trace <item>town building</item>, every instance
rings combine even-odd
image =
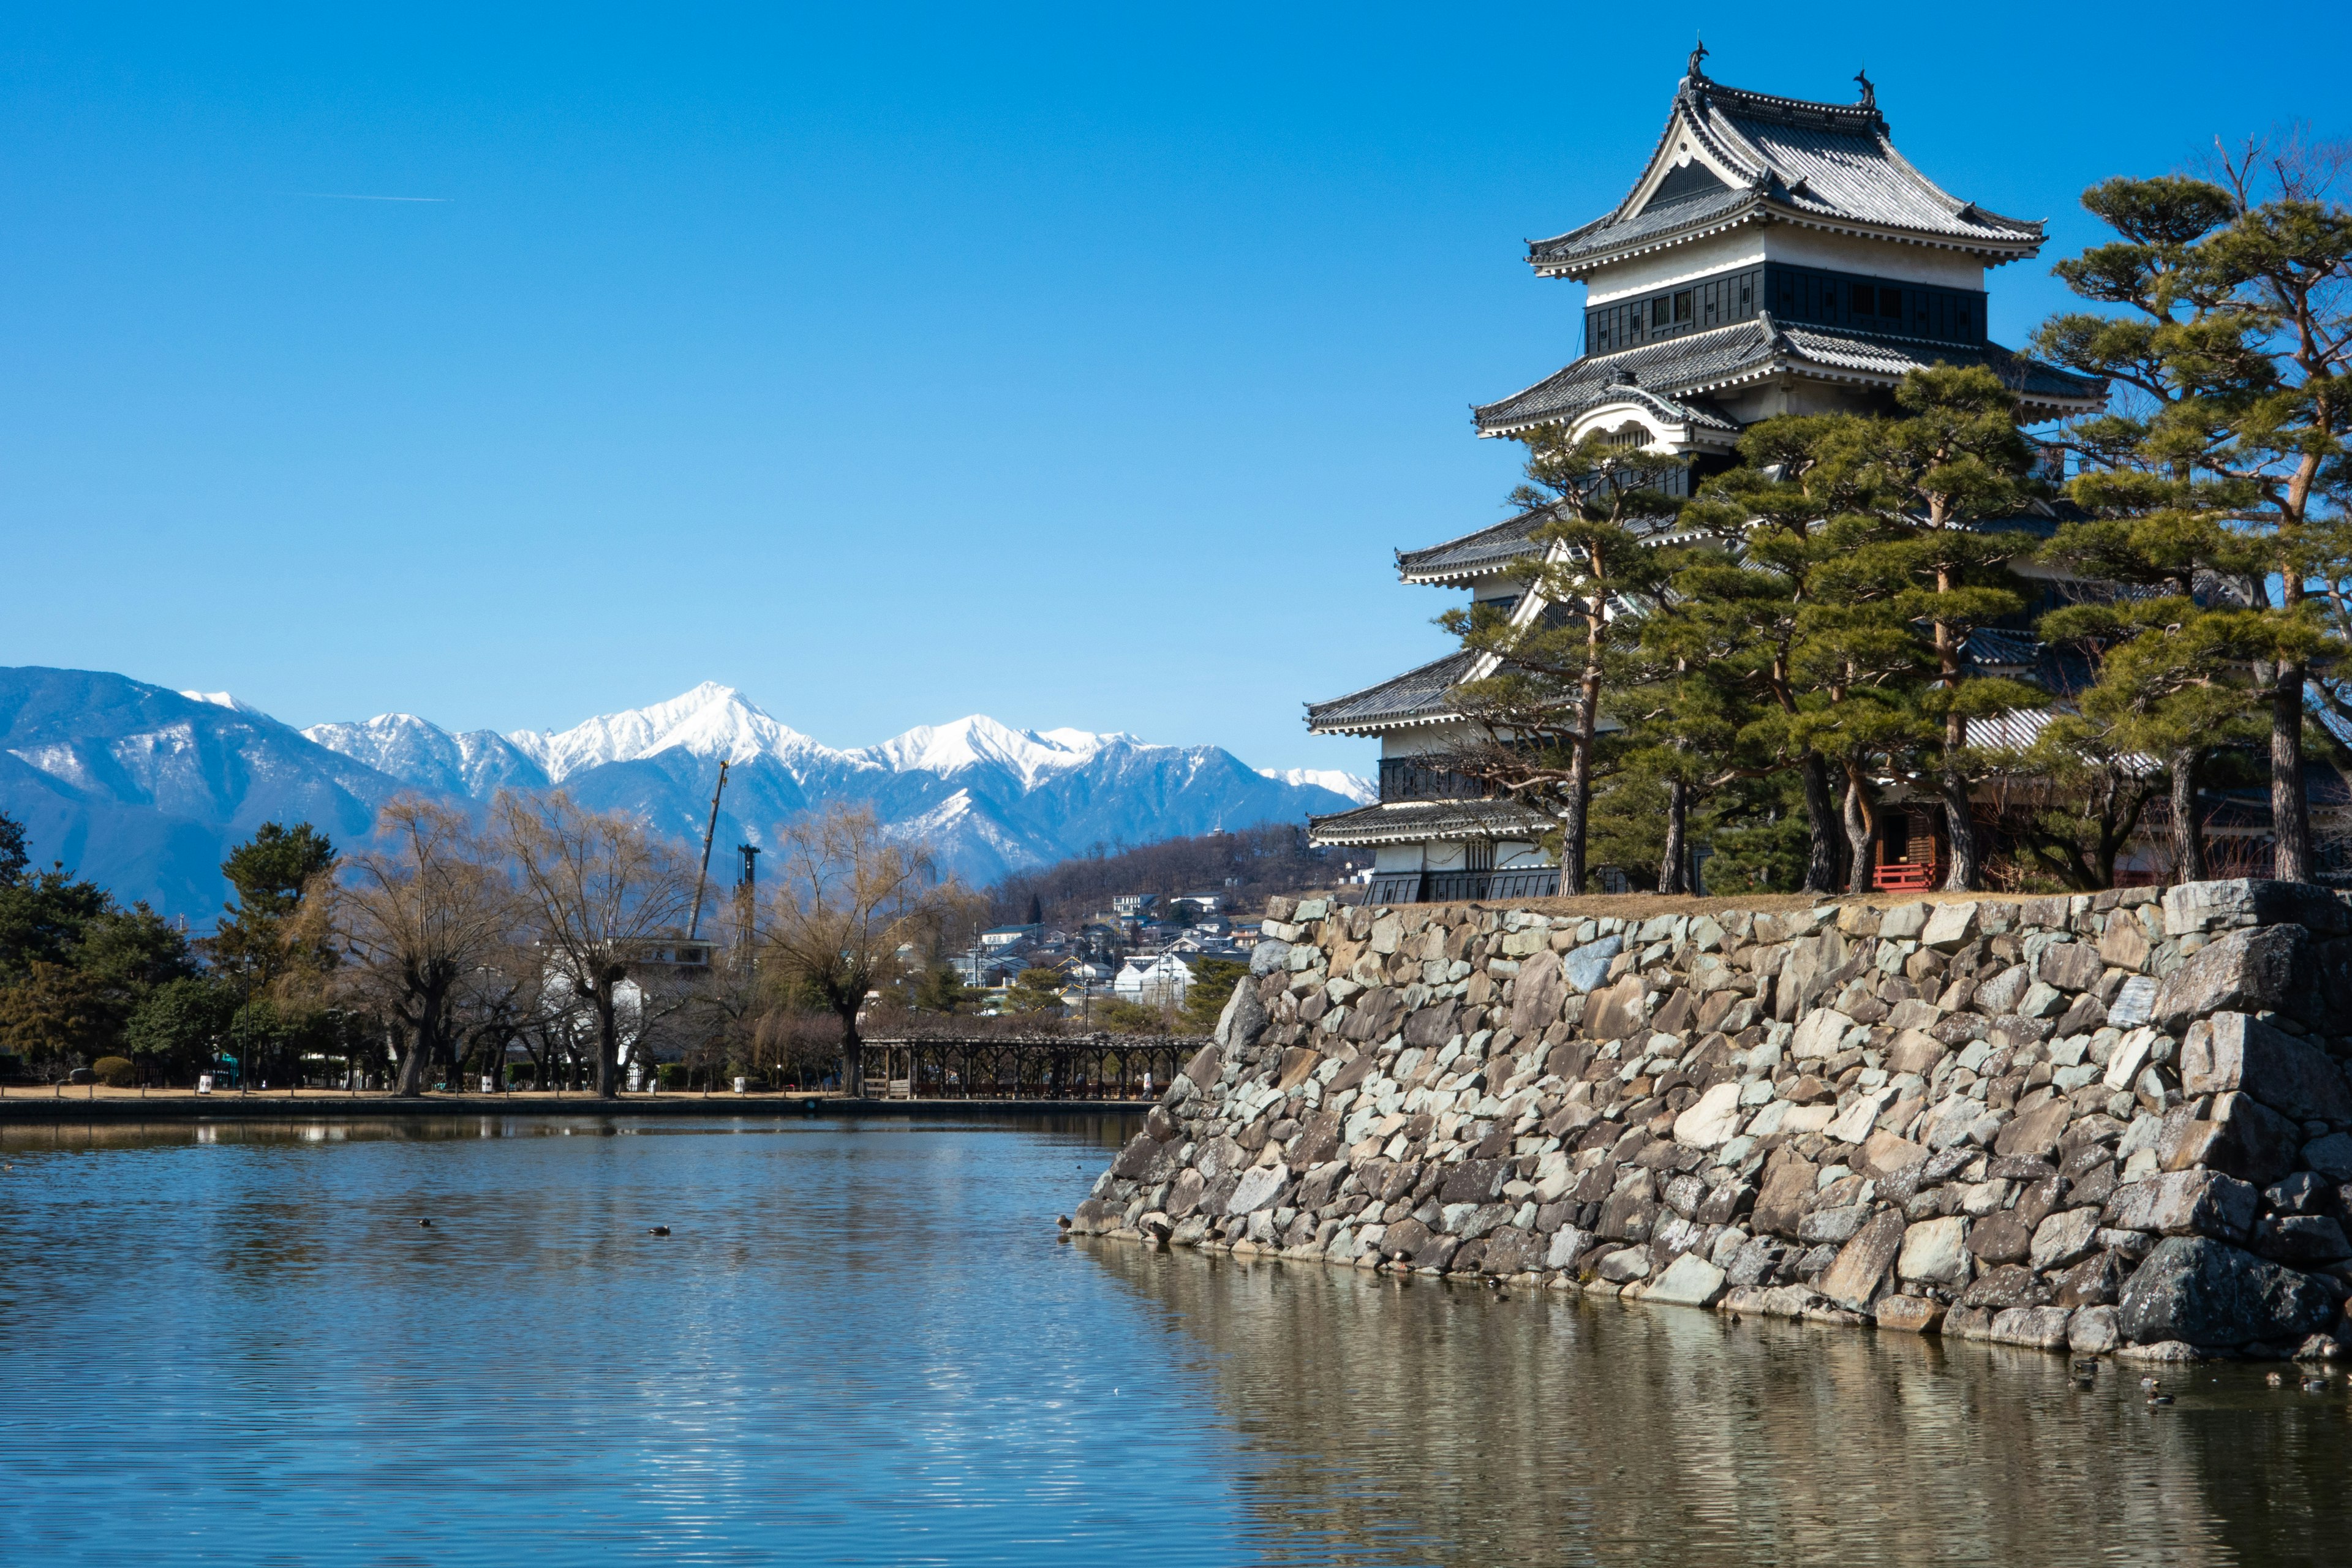
[[[1583,353],[1530,387],[1473,410],[1478,436],[1499,439],[1549,425],[1690,459],[1671,479],[1680,492],[1734,465],[1739,432],[1770,416],[1883,410],[1904,374],[1937,362],[1990,366],[2016,394],[2028,421],[2055,420],[2102,406],[2105,385],[2021,356],[1988,338],[1986,272],[2040,253],[2042,224],[2010,217],[1944,192],[1900,155],[1865,77],[1854,104],[1817,103],[1727,88],[1703,73],[1704,47],[1693,51],[1650,160],[1618,206],[1598,219],[1528,247],[1536,275],[1584,283]],[[1492,658],[1464,650],[1307,710],[1313,733],[1375,737],[1381,744],[1377,803],[1310,821],[1313,842],[1373,852],[1370,903],[1541,897],[1559,892],[1559,871],[1540,847],[1549,819],[1443,765],[1471,737],[1448,692],[1494,672]],[[1530,511],[1425,548],[1397,552],[1401,580],[1449,590],[1529,622],[1548,608],[1528,587],[1544,515]],[[1977,652],[2016,657],[2007,642]]]

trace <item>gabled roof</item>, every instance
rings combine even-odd
[[[1454,838],[1488,838],[1537,839],[1558,824],[1543,814],[1512,798],[1477,800],[1443,799],[1377,803],[1343,813],[1309,818],[1309,839],[1316,844],[1365,846]]]
[[[1396,552],[1399,577],[1407,583],[1435,584],[1456,582],[1493,574],[1538,552],[1540,547],[1532,542],[1533,532],[1551,520],[1550,509],[1539,508],[1521,512],[1507,521],[1422,551]]]
[[[1580,277],[1613,259],[1697,238],[1741,224],[1774,221],[1971,252],[1992,265],[2036,253],[2043,240],[2042,223],[2008,217],[1949,195],[1899,154],[1866,81],[1861,102],[1844,106],[1780,98],[1722,86],[1702,74],[1696,54],[1675,97],[1667,122],[1641,180],[1612,213],[1565,234],[1529,243],[1530,264],[1543,274]]]
[[[1893,386],[1909,371],[1936,363],[1988,365],[2009,384],[2032,419],[2095,409],[2105,401],[2105,384],[2032,361],[1995,344],[1973,345],[1891,335],[1783,325],[1768,312],[1749,321],[1576,361],[1549,377],[1511,396],[1473,409],[1480,434],[1496,436],[1574,418],[1603,404],[1642,397],[1675,411],[1675,419],[1735,427],[1707,396],[1784,373],[1831,382]]]
[[[1454,717],[1456,711],[1446,703],[1444,694],[1464,679],[1481,656],[1470,650],[1460,650],[1370,688],[1323,703],[1307,705],[1309,731],[1320,733],[1359,732]]]

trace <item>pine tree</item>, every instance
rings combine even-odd
[[[1858,492],[1858,466],[1847,452],[1855,426],[1839,416],[1781,416],[1752,426],[1740,438],[1741,467],[1716,478],[1677,521],[1681,533],[1712,539],[1718,548],[1689,552],[1673,584],[1675,647],[1707,667],[1724,700],[1744,692],[1738,728],[1724,764],[1733,777],[1755,780],[1784,769],[1797,774],[1807,834],[1801,890],[1828,893],[1838,887],[1843,828],[1828,757],[1805,743],[1801,718],[1811,700],[1798,671],[1798,650],[1804,617],[1822,597],[1819,576],[1838,552],[1826,534],[1830,520],[1846,510]]]
[[[2312,694],[2313,655],[2327,642],[2324,618],[2342,616],[2352,552],[2345,537],[2343,451],[2352,430],[2352,214],[2331,189],[2343,150],[2250,142],[2210,178],[2111,179],[2085,192],[2083,204],[2119,237],[2058,265],[2057,273],[2080,296],[2124,313],[2063,313],[2043,326],[2035,344],[2049,358],[2120,383],[2135,404],[2124,416],[2090,421],[2076,440],[2089,453],[2123,451],[2137,467],[2182,483],[2200,480],[2231,531],[2261,547],[2261,568],[2251,579],[2264,624],[2253,671],[2268,706],[2274,877],[2308,881],[2315,870],[2303,777],[2303,731]],[[2319,700],[2333,705],[2341,696],[2323,674]]]
[[[1980,887],[1983,868],[1969,789],[1989,761],[1969,741],[1969,721],[2044,705],[2048,696],[2032,685],[1976,671],[1965,647],[1971,632],[2019,616],[2026,606],[2007,563],[2026,552],[2021,536],[1984,526],[2021,510],[2032,490],[2026,478],[2032,452],[2017,426],[2015,398],[1989,369],[1938,365],[1907,374],[1896,390],[1895,417],[1866,422],[1860,452],[1868,488],[1861,502],[1880,525],[1835,568],[1852,594],[1873,599],[1921,638],[1931,683],[1918,694],[1918,711],[1937,727],[1929,753],[1899,769],[1932,784],[1943,805],[1951,853],[1945,889],[1960,891]]]
[[[1538,807],[1555,819],[1562,890],[1583,891],[1587,871],[1588,818],[1596,775],[1603,764],[1602,705],[1615,676],[1624,672],[1641,611],[1670,574],[1672,564],[1643,540],[1685,503],[1669,491],[1685,459],[1616,442],[1599,431],[1575,442],[1549,428],[1527,436],[1526,481],[1510,499],[1518,510],[1542,510],[1549,519],[1530,535],[1543,553],[1528,574],[1528,594],[1511,613],[1484,607],[1447,612],[1439,621],[1470,650],[1496,659],[1492,673],[1456,688],[1452,696],[1480,738],[1446,759],[1446,765]]]

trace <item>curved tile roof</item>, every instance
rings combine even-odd
[[[1480,656],[1469,650],[1460,650],[1374,686],[1323,703],[1307,705],[1307,725],[1313,732],[1351,732],[1450,716],[1454,712],[1444,701],[1444,694],[1465,679]]]
[[[1590,409],[1628,395],[1640,395],[1704,423],[1738,428],[1699,395],[1783,369],[1801,374],[1811,366],[1825,379],[1896,382],[1908,371],[1938,363],[1986,364],[1999,373],[2029,408],[2063,412],[2094,407],[2106,396],[2104,384],[2026,358],[1997,344],[1969,345],[1933,340],[1780,325],[1769,313],[1750,321],[1577,361],[1524,391],[1473,410],[1481,434],[1498,435],[1573,418]],[[1630,375],[1639,389],[1623,384]]]
[[[1487,574],[1538,552],[1531,534],[1552,518],[1549,508],[1528,510],[1504,521],[1421,551],[1396,552],[1399,575],[1406,581],[1430,583],[1451,581]]]
[[[1377,803],[1343,813],[1308,818],[1310,839],[1318,844],[1362,846],[1465,837],[1508,837],[1531,841],[1556,826],[1552,819],[1512,798],[1480,800],[1427,800]]]
[[[1613,213],[1552,238],[1529,243],[1529,260],[1541,270],[1576,273],[1620,253],[1646,248],[1692,231],[1776,216],[1907,234],[1982,254],[1996,262],[2035,253],[2043,239],[2042,223],[2008,217],[1946,194],[1900,155],[1873,98],[1851,106],[1786,99],[1729,88],[1696,75],[1681,80],[1664,132],[1641,180]],[[1682,124],[1736,180],[1722,190],[1634,205],[1675,135]]]

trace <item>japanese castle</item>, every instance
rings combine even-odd
[[[2043,225],[2002,216],[1944,193],[1898,153],[1865,76],[1855,104],[1806,102],[1723,87],[1703,74],[1704,47],[1693,52],[1651,160],[1619,206],[1601,218],[1528,247],[1535,273],[1586,283],[1583,355],[1528,388],[1474,410],[1478,435],[1499,438],[1550,424],[1691,458],[1674,482],[1685,487],[1734,466],[1739,431],[1769,416],[1884,410],[1905,374],[1937,362],[1985,364],[2004,378],[2030,423],[2074,416],[2103,405],[2105,385],[2016,355],[1987,339],[1985,270],[2040,252]],[[1464,651],[1307,710],[1310,731],[1380,738],[1379,801],[1309,823],[1314,842],[1374,850],[1370,904],[1537,897],[1559,893],[1559,871],[1538,844],[1551,820],[1441,765],[1467,738],[1448,690],[1492,673],[1493,658]],[[1546,607],[1526,587],[1542,514],[1531,512],[1396,558],[1402,581],[1453,589],[1529,620]]]

